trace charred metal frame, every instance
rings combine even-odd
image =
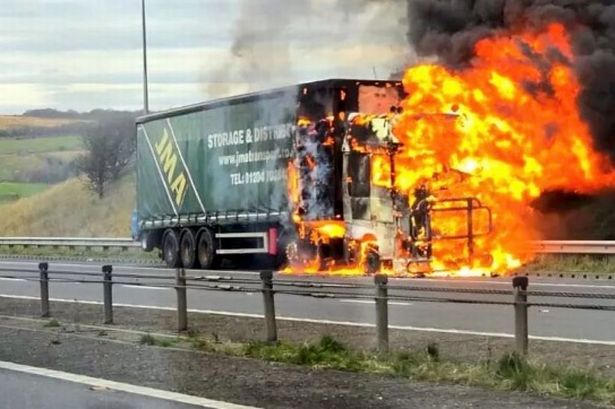
[[[480,200],[474,197],[463,197],[461,198],[452,198],[439,200],[435,203],[448,203],[465,202],[467,206],[443,207],[432,207],[430,211],[433,213],[457,211],[466,211],[467,231],[466,229],[467,234],[463,235],[439,236],[435,240],[456,240],[467,239],[468,253],[471,262],[474,254],[474,238],[484,236],[491,234],[493,230],[492,215],[491,209],[483,205]],[[475,232],[473,222],[473,213],[476,211],[486,211],[488,216],[488,228],[486,232]],[[431,241],[435,239],[432,236]]]

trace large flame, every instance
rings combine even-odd
[[[541,31],[501,33],[479,41],[475,48],[475,56],[469,65],[460,69],[453,69],[437,64],[414,65],[405,72],[403,84],[408,96],[402,103],[403,114],[392,115],[394,123],[393,134],[402,143],[394,158],[395,174],[392,178],[390,159],[385,152],[372,151],[372,183],[389,188],[394,179],[396,191],[410,194],[419,186],[425,186],[432,195],[432,201],[450,209],[460,203],[446,200],[473,197],[492,210],[493,231],[487,235],[479,234],[488,230],[487,212],[476,212],[470,226],[476,236],[471,247],[466,240],[436,240],[440,237],[466,235],[470,229],[466,210],[433,212],[432,226],[434,239],[429,269],[430,273],[465,276],[508,272],[529,259],[527,242],[538,238],[536,226],[538,221],[529,204],[543,192],[558,189],[580,192],[589,192],[615,184],[615,173],[608,159],[594,150],[588,127],[581,118],[576,104],[580,86],[572,67],[574,56],[563,25],[553,24]],[[344,235],[343,221],[318,222],[311,241],[320,242]],[[328,271],[339,274],[364,274],[363,267],[348,268],[329,265]],[[358,263],[363,262],[374,237],[369,237],[360,244]],[[296,171],[291,169],[290,184],[291,197],[297,197]],[[294,219],[302,229],[306,226],[296,214]],[[319,263],[313,262],[303,271],[309,271]]]
[[[475,56],[470,66],[460,70],[453,70],[434,64],[414,66],[406,71],[402,82],[409,96],[403,102],[403,112],[394,130],[404,147],[396,162],[397,188],[405,190],[426,182],[438,198],[447,197],[474,196],[493,210],[494,234],[476,240],[474,253],[491,256],[476,259],[472,265],[457,265],[457,255],[468,253],[462,242],[444,241],[434,244],[434,269],[451,269],[504,272],[517,266],[528,257],[525,243],[537,237],[534,216],[528,204],[546,190],[559,189],[586,192],[615,184],[615,175],[606,157],[594,151],[588,126],[582,121],[577,108],[577,98],[580,88],[571,65],[574,57],[563,26],[553,23],[543,31],[530,33],[507,33],[481,40],[475,46]],[[453,219],[434,221],[434,229],[447,232],[464,231],[466,222]],[[424,113],[452,114],[452,120],[442,116],[428,117]]]

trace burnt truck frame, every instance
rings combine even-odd
[[[391,263],[396,256],[395,231],[406,230],[411,235],[413,216],[406,212],[402,218],[395,216],[396,192],[372,184],[370,173],[372,153],[354,151],[348,147],[349,119],[353,114],[382,115],[399,110],[399,104],[405,95],[401,83],[397,81],[330,79],[206,102],[144,116],[137,119],[137,210],[140,242],[145,251],[159,249],[161,257],[169,267],[202,268],[219,268],[223,259],[248,259],[278,266],[286,262],[289,250],[322,260],[354,261],[358,257],[349,250],[349,242],[371,235],[378,243],[366,271],[371,272],[378,268],[381,258]],[[347,224],[345,237],[315,243],[299,236],[296,220],[298,216],[305,224],[334,221]],[[439,211],[467,211],[469,221],[467,234],[451,238],[468,240],[469,255],[472,250],[472,212],[484,208],[475,198],[461,199],[465,207],[453,206]],[[403,260],[404,266],[429,260],[429,250],[414,251],[407,248]],[[298,198],[291,198],[288,186],[292,166],[298,171],[301,187]],[[318,177],[313,178],[314,168],[301,163],[307,154],[319,160]],[[397,146],[385,137],[380,148],[388,149],[392,167]],[[421,229],[430,236],[431,204],[427,216],[421,219]],[[407,195],[400,200],[408,202]]]

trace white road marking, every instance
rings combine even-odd
[[[340,299],[337,301],[344,303],[352,303],[365,304],[369,304],[373,305],[375,301],[371,300],[367,300],[353,299]]]
[[[468,330],[432,328],[428,327],[420,327],[396,325],[389,325],[389,328],[398,330],[469,335],[484,336],[507,338],[514,338],[514,334],[506,333],[484,332]],[[286,321],[336,325],[358,327],[375,328],[375,324],[360,322],[327,320],[304,318],[280,316],[276,316],[276,319]],[[545,336],[541,336],[529,335],[529,339],[545,341],[563,342],[615,346],[615,341],[611,341]],[[226,311],[193,309],[188,309],[188,312],[216,315],[263,319],[264,315],[258,314],[242,313]],[[146,305],[115,303],[113,305],[118,307],[137,308],[170,311],[176,311],[175,307],[167,307]],[[104,303],[97,301],[75,300],[50,298],[50,301],[59,302],[91,304],[94,305],[101,305]],[[0,298],[26,299],[29,300],[39,300],[39,297],[0,294]]]
[[[365,304],[374,305],[376,301],[372,300],[350,299],[339,299],[339,302],[348,303],[354,303]],[[411,306],[415,304],[408,302],[402,302],[390,301],[389,300],[388,305],[399,306]]]
[[[97,389],[118,391],[152,398],[159,399],[214,409],[259,409],[254,407],[235,404],[227,402],[219,401],[157,389],[118,382],[76,374],[43,368],[11,363],[13,362],[0,361],[0,369],[40,376],[86,385]]]
[[[9,278],[1,277],[0,280],[1,281],[21,282],[25,282],[28,280],[23,279],[13,278]]]
[[[122,287],[129,288],[139,289],[150,290],[173,290],[172,288],[166,287],[144,286],[146,285],[133,285],[123,284]]]

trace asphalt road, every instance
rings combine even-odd
[[[210,405],[202,399],[171,393],[164,391],[107,381],[61,372],[42,370],[32,367],[26,367],[28,371],[39,372],[42,374],[30,373],[0,368],[0,406],[4,409],[55,409],[59,408],[74,409],[192,409],[198,408],[217,409],[232,409],[235,405],[215,401]],[[189,402],[194,400],[195,404],[186,403],[177,401],[178,397]],[[54,377],[44,376],[45,372],[54,372]],[[150,394],[162,396],[155,398],[147,395]],[[114,385],[109,388],[108,384]]]
[[[389,305],[389,321],[391,326],[412,330],[472,333],[499,336],[509,336],[514,332],[513,307],[508,305],[441,303],[418,301],[391,301]],[[580,342],[599,343],[615,346],[615,312],[544,307],[531,307],[529,311],[529,334],[535,338],[562,339]],[[375,322],[374,301],[368,297],[359,299],[342,296],[335,298],[315,298],[276,294],[276,314],[285,318],[340,322],[359,325],[369,325]],[[128,266],[114,266],[114,274],[148,275],[148,278],[120,278],[125,283],[115,285],[113,290],[114,304],[131,305],[165,308],[172,308],[177,304],[173,288],[157,288],[151,284],[172,285],[173,270]],[[257,293],[188,290],[188,308],[195,310],[240,314],[263,314],[262,296]],[[37,262],[0,262],[0,275],[14,275],[17,279],[0,278],[0,295],[39,297],[38,282],[26,281],[21,277],[37,277]],[[471,288],[506,290],[512,289],[510,278],[471,278],[467,279],[391,279],[388,285],[401,287],[416,286],[454,289]],[[608,280],[583,280],[531,278],[529,290],[615,294],[615,283]],[[57,299],[102,302],[102,284],[50,282],[50,297]],[[86,279],[100,280],[100,265],[50,263],[50,277],[75,279],[75,276],[54,274],[54,270],[82,272],[94,274]],[[531,297],[528,302],[594,304],[615,306],[615,300],[541,297]],[[494,295],[444,294],[438,293],[438,297],[492,301],[512,301],[512,296]],[[253,279],[258,278],[256,273],[242,272],[214,272],[219,275]],[[372,284],[374,279],[367,277],[333,279],[338,282]],[[321,284],[324,279],[317,277],[285,277],[306,284]],[[201,276],[215,273],[196,270],[187,272],[187,276]],[[417,291],[411,294],[424,297],[434,296],[433,292]],[[311,291],[327,292],[331,290],[311,287]],[[29,275],[16,270],[32,269]]]

